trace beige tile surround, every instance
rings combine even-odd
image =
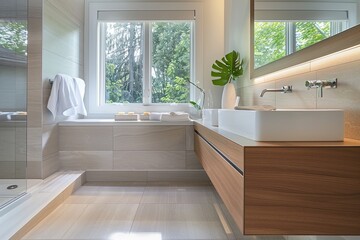
[[[238,92],[241,97],[241,105],[252,105],[267,104],[275,106],[277,108],[318,108],[322,109],[335,108],[345,109],[345,137],[348,138],[360,140],[360,66],[360,46],[351,49],[317,59],[305,64],[273,73],[263,77],[242,82]],[[318,96],[315,89],[306,90],[305,83],[306,80],[324,80],[338,78],[338,89],[324,89],[324,94],[323,98]],[[271,93],[266,93],[263,99],[259,97],[262,90],[266,88],[280,88],[285,85],[293,85],[293,93],[289,94]]]
[[[64,170],[83,170],[87,171],[87,181],[141,181],[148,182],[171,181],[209,181],[206,175],[198,161],[193,149],[193,126],[180,125],[160,126],[153,125],[133,126],[72,126],[60,125],[58,130],[59,134],[59,156],[60,168]]]
[[[52,78],[58,73],[63,73],[78,77],[82,77],[83,69],[83,49],[80,43],[83,42],[83,26],[84,0],[72,1],[67,1],[63,5],[64,1],[50,0],[34,0],[29,1],[28,22],[29,35],[28,58],[28,90],[27,94],[28,102],[28,125],[27,140],[28,146],[27,157],[28,161],[27,178],[44,178],[59,170],[58,151],[58,129],[57,125],[58,119],[54,120],[46,107],[50,92],[50,86],[48,80]]]

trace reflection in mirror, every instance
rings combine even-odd
[[[272,2],[264,0],[255,0],[254,6],[253,45],[253,62],[255,69],[280,59],[328,38],[348,29],[354,26],[358,23],[357,18],[357,4],[358,0],[351,0],[346,3],[340,1],[331,3],[322,1],[302,2],[286,1],[276,2]]]

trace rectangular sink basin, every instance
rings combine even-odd
[[[219,112],[219,128],[242,136],[257,141],[343,141],[344,133],[344,115],[343,110],[337,109],[279,109],[271,111],[241,110],[221,109]]]

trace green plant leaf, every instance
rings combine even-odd
[[[214,64],[212,66],[211,76],[215,78],[212,81],[214,85],[225,86],[230,80],[234,80],[243,74],[243,60],[240,60],[240,55],[237,51],[232,51],[224,56],[221,60],[216,60]]]
[[[226,85],[228,82],[228,80],[220,79],[215,79],[217,80],[212,80],[213,84],[213,85],[222,86]]]
[[[197,103],[193,101],[189,101],[189,102],[195,109],[200,110],[201,110],[201,108]]]

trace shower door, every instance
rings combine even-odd
[[[26,110],[27,100],[27,5],[27,0],[0,0],[0,210],[16,199],[25,194],[27,189],[26,174],[26,130],[27,114]]]

